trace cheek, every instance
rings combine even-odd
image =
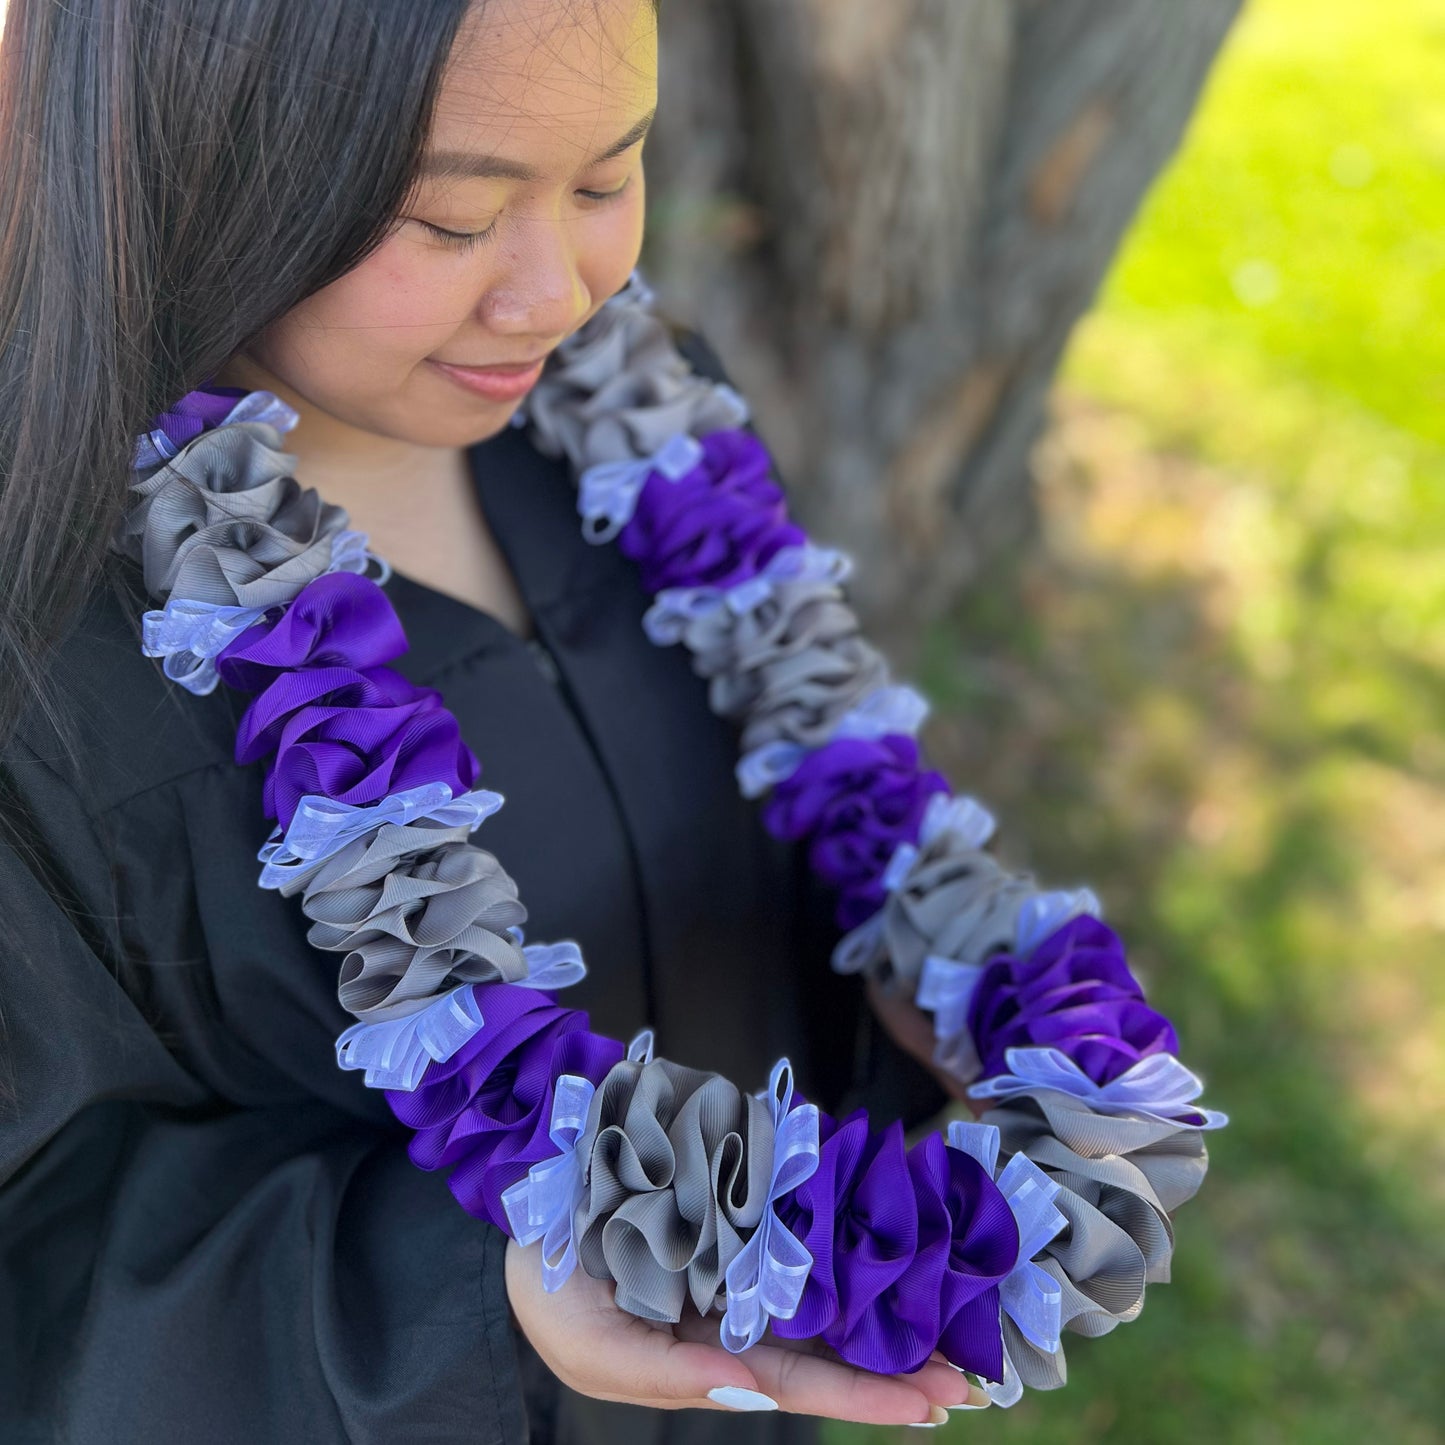
[[[381,245],[359,265],[300,304],[267,339],[276,360],[303,368],[311,377],[332,379],[344,371],[352,386],[368,380],[395,385],[399,375],[442,345],[466,316],[475,296],[475,278],[468,279],[459,267],[456,281],[443,266],[422,266],[401,238],[394,237]]]
[[[589,244],[578,258],[579,268],[594,298],[603,298],[622,288],[640,258],[644,234],[645,209],[645,186],[639,174],[628,202],[599,220],[596,231],[589,237]]]

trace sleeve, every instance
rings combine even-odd
[[[416,1169],[392,1135],[299,1090],[265,1107],[238,1107],[215,1091],[119,980],[121,922],[105,852],[77,794],[32,753],[6,760],[0,850],[0,1440],[67,1445],[264,1442],[525,1441],[526,1429],[503,1277],[504,1235],[461,1211],[441,1176]]]
[[[839,1117],[863,1105],[875,1118],[899,1118],[909,1130],[933,1118],[949,1101],[941,1085],[920,1063],[894,1043],[867,1005],[860,979],[841,979],[831,972],[831,954],[842,933],[834,918],[835,894],[808,867],[803,843],[793,844],[800,910],[798,937],[799,968],[804,977],[804,996],[820,1002],[813,1024],[815,1057],[846,1055],[846,1067],[815,1070],[825,1086],[818,1101]],[[721,383],[734,384],[715,351],[702,333],[673,321],[671,325],[679,351],[699,373]],[[774,462],[772,474],[791,505],[792,487]],[[759,435],[751,420],[747,428]]]

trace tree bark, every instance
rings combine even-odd
[[[726,361],[793,493],[795,514],[818,540],[842,547],[857,561],[849,592],[876,637],[908,667],[920,623],[946,605],[992,551],[1033,526],[1029,455],[1043,423],[1046,396],[1068,334],[1091,300],[1146,190],[1176,146],[1240,0],[682,0],[662,7],[660,120],[646,149],[650,209],[644,265],[669,311],[702,330]]]

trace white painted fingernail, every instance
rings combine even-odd
[[[708,1393],[708,1398],[716,1403],[732,1409],[747,1411],[772,1410],[778,1409],[778,1402],[763,1393],[736,1386],[725,1386],[712,1388]]]

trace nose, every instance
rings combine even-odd
[[[479,304],[478,312],[485,327],[493,334],[543,339],[550,345],[571,333],[588,314],[592,299],[577,263],[575,230],[556,217],[537,216],[515,221],[501,241],[503,264],[492,274],[491,281]]]

